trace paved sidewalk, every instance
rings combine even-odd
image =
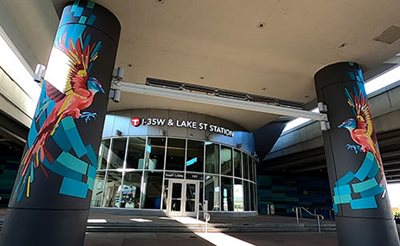
[[[232,234],[210,233],[206,236],[192,233],[181,233],[177,234],[167,233],[88,233],[86,236],[85,246],[148,246],[159,245],[166,246],[170,245],[179,246],[206,246],[210,245],[233,246],[243,245],[244,246],[258,245],[279,246],[295,246],[299,245],[310,246],[337,246],[336,233],[325,233],[321,234],[315,233],[234,233]],[[210,242],[202,237],[209,238]],[[227,236],[232,238],[228,241]]]
[[[228,230],[220,232],[216,230],[206,233],[203,232],[204,226],[204,222],[186,217],[174,218],[163,216],[136,215],[91,212],[89,218],[89,224],[93,227],[97,225],[101,226],[105,224],[115,225],[115,232],[105,232],[93,230],[88,225],[88,231],[86,234],[85,246],[138,246],[142,245],[146,246],[159,245],[167,246],[170,245],[176,246],[185,245],[195,246],[210,245],[226,245],[231,246],[238,245],[249,246],[253,245],[284,246],[301,245],[314,246],[337,246],[336,232],[324,232],[320,234],[313,232],[297,232],[292,230],[298,226],[294,217],[272,216],[262,216],[248,217],[216,216],[211,218],[210,227],[223,228],[236,228],[236,230]],[[278,225],[285,225],[282,232],[270,232],[258,231],[257,228],[262,229],[269,226],[274,227]],[[317,225],[315,219],[301,219],[301,223],[304,227]],[[0,208],[0,223],[3,221],[6,210]],[[334,221],[324,220],[323,224],[327,226],[334,226]],[[168,229],[171,231],[165,232],[162,231]],[[148,231],[140,231],[147,228]],[[397,225],[399,230],[400,232],[400,225]],[[120,229],[127,229],[126,231]]]
[[[190,233],[181,233],[177,234],[169,233],[87,233],[85,242],[85,246],[138,246],[142,245],[145,246],[162,245],[166,246],[171,245],[177,246],[184,245],[196,246],[213,245],[207,241],[198,237],[194,234]]]

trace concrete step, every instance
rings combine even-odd
[[[203,224],[168,225],[154,224],[139,225],[135,223],[110,223],[98,224],[88,223],[87,228],[87,232],[172,232],[176,233],[193,232],[205,232],[205,225]],[[265,223],[267,224],[247,225],[216,224],[208,224],[208,232],[318,232],[318,225],[292,224]],[[336,227],[331,225],[321,225],[321,231],[328,232],[336,231]]]
[[[108,222],[106,223],[87,223],[86,231],[89,232],[157,232],[176,233],[199,232],[205,232],[205,224],[172,224],[150,223],[142,223]],[[216,224],[210,223],[207,227],[208,232],[258,232],[318,232],[318,228],[317,224],[302,223],[298,224],[290,223],[264,223],[246,224],[214,223]],[[336,231],[336,224],[328,223],[326,224],[321,224],[321,232],[332,232]],[[1,230],[3,223],[0,219],[0,230]]]

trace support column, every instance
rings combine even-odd
[[[120,32],[120,24],[116,17],[102,6],[90,2],[77,0],[64,8],[48,64],[45,79],[42,84],[42,91],[27,140],[26,150],[23,156],[0,237],[0,245],[39,245],[43,246],[80,245],[84,244],[85,229],[98,161],[98,153],[107,106],[110,87]]]
[[[389,199],[386,189],[386,181],[383,166],[375,133],[370,108],[367,101],[362,71],[359,65],[351,62],[343,62],[326,66],[317,72],[314,77],[317,93],[318,102],[322,102],[327,105],[330,130],[323,133],[324,143],[336,221],[339,244],[345,246],[361,245],[366,246],[384,245],[391,246],[399,246],[398,234],[391,210]]]

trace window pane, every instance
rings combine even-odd
[[[204,142],[200,141],[198,141],[188,140],[187,153],[186,170],[189,171],[199,172],[203,172],[203,168],[204,150]]]
[[[253,196],[254,206],[254,210],[258,210],[257,203],[257,186],[256,184],[252,184],[253,188]]]
[[[249,157],[249,180],[253,180],[252,181],[254,180],[253,165],[253,158],[251,157]]]
[[[142,169],[143,165],[144,156],[145,142],[145,138],[135,137],[130,137],[129,140],[128,150],[126,164],[126,168],[131,169]]]
[[[217,144],[207,144],[206,142],[206,172],[208,173],[212,173],[219,174],[219,145]]]
[[[247,154],[243,153],[243,178],[245,179],[249,179],[249,156]]]
[[[106,207],[119,207],[120,201],[121,184],[121,180],[122,176],[120,172],[108,172],[107,177],[107,181],[105,187],[105,197],[103,200],[103,206]]]
[[[169,170],[175,170],[184,171],[185,148],[185,140],[181,139],[177,139],[169,138],[168,141],[167,158],[166,169]]]
[[[252,159],[252,178],[251,180],[255,182],[257,177],[256,176],[256,169],[257,165],[256,165],[257,163],[255,159],[253,157]]]
[[[200,184],[199,191],[199,204],[203,204],[203,197],[204,183],[202,182],[198,183]],[[200,212],[201,210],[202,212],[203,208],[201,205],[199,208]]]
[[[208,210],[213,211],[219,211],[219,195],[220,191],[219,182],[219,178],[220,177],[212,175],[214,176],[207,175],[205,179],[205,198],[208,202]]]
[[[106,169],[107,167],[107,158],[109,150],[110,144],[110,139],[106,139],[101,142],[99,158],[98,169]]]
[[[172,188],[172,195],[171,195],[174,200],[174,198],[177,199],[181,199],[182,193],[182,184],[180,183],[173,183]]]
[[[139,208],[140,203],[141,185],[141,179],[142,173],[140,172],[126,172],[124,178],[124,183],[122,191],[121,208]]]
[[[111,149],[110,158],[109,169],[115,169],[122,168],[123,166],[124,159],[126,146],[127,138],[116,138],[112,140],[112,145]]]
[[[222,146],[221,147],[221,174],[224,175],[231,176],[233,175],[232,170],[232,149],[228,147]]]
[[[181,183],[172,183],[172,188],[171,186],[172,191],[171,198],[171,211],[181,211],[182,199],[182,193],[183,187]]]
[[[234,150],[234,173],[235,177],[242,178],[242,171],[241,156],[241,152],[237,150]]]
[[[154,209],[160,209],[161,201],[162,183],[163,177],[163,173],[161,172],[145,172],[144,175],[144,182],[143,184],[145,188],[145,191],[143,199],[143,208]]]
[[[186,184],[186,196],[185,211],[188,212],[195,212],[196,210],[195,205],[196,207],[196,184]]]
[[[249,192],[250,194],[249,183],[245,181],[243,182],[244,188],[244,207],[245,211],[250,211],[250,207]]]
[[[146,169],[155,170],[163,170],[164,166],[165,145],[165,138],[148,138],[148,141],[146,149]]]
[[[238,179],[235,179],[234,190],[234,211],[244,211],[243,190],[243,184],[242,180]]]
[[[171,211],[177,211],[175,212],[181,211],[181,200],[172,199],[171,204]]]
[[[93,187],[91,203],[91,207],[100,207],[103,195],[105,180],[105,172],[97,172]]]
[[[257,160],[254,160],[254,165],[253,169],[254,177],[254,182],[258,181],[257,180],[257,162],[258,164]]]
[[[162,209],[167,209],[168,194],[169,186],[169,181],[168,179],[164,179],[164,189],[163,196],[162,205]]]
[[[250,210],[253,211],[255,210],[255,206],[254,193],[254,187],[253,183],[249,183],[250,189]]]
[[[221,184],[222,188],[221,199],[221,211],[233,211],[233,194],[232,190],[233,190],[232,178],[222,177],[221,178]]]

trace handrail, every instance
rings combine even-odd
[[[205,231],[207,234],[208,230],[208,222],[211,218],[210,214],[208,212],[208,201],[206,200],[205,199],[204,204],[200,203],[198,203],[197,213],[196,215],[196,219],[199,220],[199,217],[200,205],[203,209],[203,218],[205,221]]]
[[[210,214],[206,211],[204,215],[205,223],[205,233],[209,232],[208,231],[208,222],[211,218]]]
[[[307,209],[303,207],[295,207],[296,216],[297,224],[299,224],[299,216],[302,217],[302,210],[304,211],[315,218],[316,220],[317,218],[318,228],[319,233],[321,233],[321,221],[324,220],[324,216],[319,214],[317,214],[314,210],[314,213],[311,212]]]
[[[208,231],[208,221],[209,221],[211,217],[209,213],[208,212],[208,200],[204,200],[203,212],[203,216],[205,220],[205,233],[209,232]]]

